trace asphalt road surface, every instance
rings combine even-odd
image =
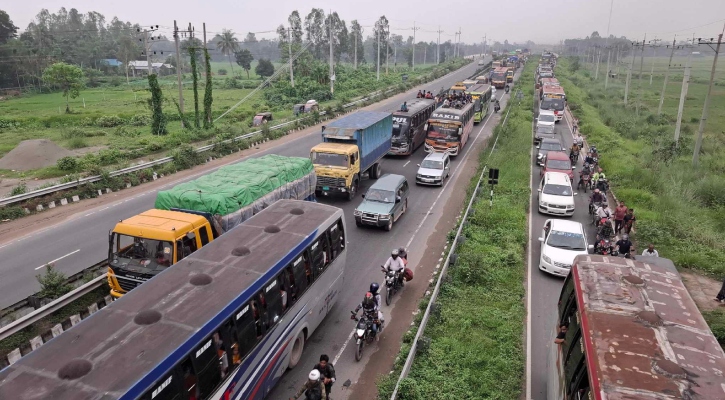
[[[287,373],[268,397],[272,399],[287,399],[304,380],[322,352],[334,359],[338,375],[338,382],[332,390],[336,400],[350,397],[352,390],[343,390],[343,383],[348,379],[356,383],[374,351],[369,349],[358,364],[354,360],[354,349],[346,347],[354,326],[348,314],[359,303],[370,282],[381,280],[380,266],[387,258],[392,247],[408,246],[411,266],[419,265],[428,239],[443,216],[443,207],[455,192],[464,192],[468,179],[459,179],[459,167],[470,158],[474,164],[479,154],[473,150],[489,135],[499,118],[500,114],[475,127],[462,154],[453,159],[451,176],[443,188],[418,186],[414,184],[417,165],[427,155],[421,147],[410,157],[387,157],[382,164],[383,173],[395,173],[405,175],[411,184],[411,193],[408,200],[408,210],[395,224],[391,232],[372,228],[356,228],[352,212],[362,199],[359,194],[352,202],[339,198],[323,197],[318,201],[340,207],[346,212],[349,246],[343,294],[316,332],[308,341],[299,367]],[[145,192],[85,210],[70,219],[0,245],[0,307],[5,307],[37,291],[38,287],[35,276],[43,265],[55,260],[55,267],[66,274],[74,274],[105,258],[107,250],[107,232],[119,220],[153,208],[156,192],[182,182],[172,178],[168,183]],[[400,95],[368,107],[372,110],[393,111],[405,100],[413,98],[420,88],[434,92],[471,76],[479,67],[474,63],[430,83],[414,88],[405,95]],[[271,153],[289,156],[307,157],[311,147],[320,142],[319,128],[315,128],[297,138],[276,145],[253,156]],[[396,296],[391,307],[384,308],[386,323],[398,299],[407,294],[405,290]],[[214,170],[199,168],[199,172],[183,179],[191,179]],[[370,186],[371,181],[363,179],[360,188],[362,194]],[[395,354],[383,354],[391,362]],[[238,162],[248,157],[242,157],[230,162]],[[502,90],[496,95],[501,98]]]
[[[534,150],[531,162],[533,166],[531,182],[531,223],[529,237],[530,261],[528,276],[529,292],[528,306],[530,310],[529,314],[531,347],[527,359],[531,391],[529,399],[538,400],[546,400],[547,382],[549,370],[547,360],[550,348],[553,344],[558,300],[564,279],[550,274],[539,269],[539,263],[541,252],[541,245],[538,239],[542,234],[543,227],[547,219],[566,218],[539,213],[537,191],[541,178],[541,168],[535,165],[536,150]],[[574,188],[578,194],[575,199],[575,214],[569,219],[582,223],[587,233],[588,244],[593,244],[596,233],[588,213],[588,201],[591,191],[585,193]],[[568,119],[564,119],[557,124],[555,131],[559,140],[568,148],[572,145],[572,135]],[[578,182],[583,157],[580,158],[576,168],[574,181]]]

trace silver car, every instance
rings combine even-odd
[[[450,176],[450,165],[451,163],[449,154],[446,152],[434,152],[429,154],[428,154],[421,164],[418,164],[419,168],[416,175],[416,184],[433,185],[438,185],[443,186],[444,180]]]

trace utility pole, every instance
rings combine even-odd
[[[419,27],[417,28],[416,29],[415,22],[414,20],[413,33],[413,43],[412,56],[412,70],[414,70],[415,66],[415,49],[417,45],[416,40],[416,31],[420,29]]]
[[[656,38],[651,41],[655,43],[652,45],[653,51],[653,56],[651,65],[650,82],[650,86],[651,86],[653,82],[654,62],[655,64],[656,53],[657,47],[659,47],[658,43],[662,40]]]
[[[288,28],[288,47],[289,67],[290,77],[291,87],[295,88],[294,87],[294,75],[293,68],[292,49],[291,47],[292,43],[292,37],[291,35],[292,27]]]
[[[606,73],[605,80],[605,90],[607,90],[608,86],[608,81],[610,77],[610,70],[611,72],[610,65],[611,51],[611,47],[608,46],[607,49],[608,49],[607,58],[607,65],[605,73]]]
[[[681,125],[682,117],[684,106],[685,101],[688,89],[691,71],[690,63],[691,64],[692,51],[688,49],[688,55],[683,78],[680,99],[679,104],[676,124],[674,136],[675,145],[677,146],[679,141]]]
[[[454,57],[459,57],[460,55],[460,47],[461,31],[461,27],[459,27],[459,31],[457,32],[458,38],[458,39],[456,43],[456,56]]]
[[[334,94],[334,83],[335,79],[334,66],[333,41],[332,27],[333,21],[333,15],[330,9],[329,18],[328,17],[329,22],[329,31],[330,53],[330,67],[329,65],[330,73],[330,86],[331,94]]]
[[[486,52],[485,53],[486,47],[486,36],[485,34],[483,38],[482,51],[482,59],[485,56]]]
[[[596,58],[597,60],[595,72],[595,80],[598,80],[598,75],[601,57],[601,50],[599,46],[595,46],[595,47],[597,55]]]
[[[176,54],[176,62],[177,82],[179,94],[179,104],[180,112],[183,116],[184,110],[183,89],[182,85],[181,66],[180,48],[179,39],[179,32],[176,19],[174,22],[174,34]],[[183,129],[183,118],[181,124]]]
[[[377,79],[379,82],[380,76],[380,33],[381,27],[379,27],[377,31]]]
[[[669,75],[673,57],[676,47],[676,35],[673,41],[670,57],[669,56],[668,66],[665,74],[663,86],[660,97],[657,114],[661,116],[664,99],[665,94],[668,83]]]
[[[699,154],[701,150],[704,130],[708,116],[710,98],[713,86],[720,46],[722,43],[723,33],[718,35],[718,42],[713,42],[712,38],[708,41],[698,40],[698,44],[706,44],[712,48],[712,44],[716,44],[715,52],[708,89],[705,99],[702,116],[700,122],[698,130],[698,134],[693,155],[693,166],[697,168],[699,160]],[[722,31],[725,32],[725,25]]]
[[[624,101],[624,105],[626,106],[628,102],[628,96],[632,78],[635,59],[635,54],[634,56],[635,49],[638,45],[638,43],[632,42],[632,59],[631,64],[627,72],[627,77],[625,85]]]
[[[438,36],[437,45],[436,64],[440,64],[440,35],[443,31],[440,29],[440,25],[439,24]]]
[[[644,48],[646,44],[646,34],[645,32],[645,37],[642,43],[641,47],[640,68],[638,80],[638,99],[636,103],[636,114],[638,117],[639,113],[640,103],[642,99],[641,97],[642,95],[642,84],[643,62],[643,58]]]
[[[389,30],[389,25],[386,33],[385,43],[386,51],[385,53],[386,57],[385,70],[385,74],[388,75],[389,69],[389,46],[388,48],[390,35]]]

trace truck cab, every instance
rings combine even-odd
[[[124,220],[119,221],[109,235],[108,263],[109,267],[107,274],[111,295],[115,298],[120,298],[126,293],[192,253],[214,239],[214,231],[208,219],[201,215],[183,212],[153,209]]]
[[[342,193],[346,193],[350,198],[354,197],[357,185],[353,180],[360,176],[360,159],[358,146],[353,144],[329,143],[320,143],[312,148],[310,154],[310,158],[314,166],[317,177],[318,196],[323,193],[337,192]]]

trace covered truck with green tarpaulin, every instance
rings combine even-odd
[[[121,296],[253,216],[278,200],[287,199],[315,201],[316,174],[311,160],[307,158],[267,155],[222,167],[213,172],[158,193],[155,204],[155,208],[118,222],[109,236],[108,268],[108,280],[112,296],[117,298]]]

